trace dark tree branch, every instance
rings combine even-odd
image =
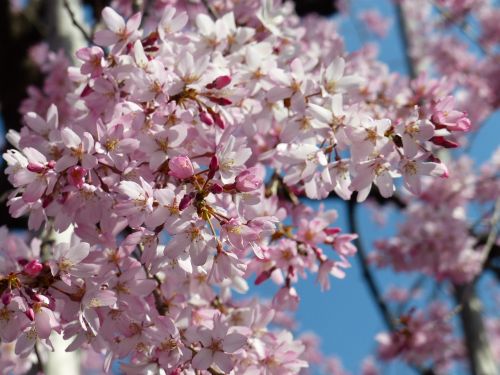
[[[356,210],[357,204],[355,200],[355,195],[347,203],[348,213],[347,211],[348,219],[349,232],[358,234],[358,238],[353,241],[357,249],[357,254],[363,277],[366,282],[372,298],[382,317],[387,329],[394,332],[396,328],[395,322],[390,312],[388,307],[383,298],[382,294],[368,265],[367,255],[361,242],[356,220]]]
[[[94,43],[92,39],[88,34],[86,30],[83,27],[76,19],[76,17],[70,6],[68,2],[68,0],[63,0],[64,6],[68,13],[74,26],[78,29],[86,40],[90,45]]]
[[[396,322],[388,306],[385,301],[368,264],[367,254],[360,240],[360,235],[356,220],[356,209],[357,205],[356,198],[357,194],[355,192],[349,201],[347,201],[347,209],[349,232],[358,234],[358,238],[353,241],[357,249],[357,255],[364,279],[370,292],[372,299],[374,302],[382,317],[384,323],[389,331],[394,332],[397,330]],[[413,369],[421,375],[435,375],[433,368],[423,368],[413,364],[409,364]]]
[[[411,55],[410,32],[407,21],[405,17],[404,10],[401,3],[398,1],[394,2],[395,6],[396,16],[400,36],[402,44],[402,48],[404,55],[410,78],[413,79],[417,77],[417,72],[415,67],[415,63]]]

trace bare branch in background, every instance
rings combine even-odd
[[[395,2],[395,7],[397,23],[399,28],[399,32],[402,44],[402,48],[406,62],[407,67],[410,78],[412,79],[416,78],[418,74],[416,70],[415,63],[411,55],[411,47],[410,32],[404,12],[403,5],[398,1]]]
[[[482,304],[476,293],[474,282],[468,284],[455,287],[455,297],[457,302],[460,306],[460,316],[469,360],[470,370],[472,375],[498,375],[497,368],[492,354],[482,316]]]
[[[92,39],[84,28],[77,20],[74,13],[71,8],[68,2],[68,0],[64,0],[64,6],[68,13],[74,26],[78,29],[89,44],[93,44],[93,40]]]
[[[356,198],[356,194],[354,194],[351,200],[347,201],[347,211],[349,232],[358,234],[358,238],[353,241],[357,249],[357,254],[362,272],[362,275],[367,285],[373,301],[382,317],[384,323],[389,331],[393,332],[397,330],[396,322],[387,304],[384,299],[381,291],[368,264],[367,254],[361,242],[359,229],[356,220],[356,209],[357,205]],[[435,375],[433,368],[423,368],[415,366],[411,366],[415,371],[422,375]]]

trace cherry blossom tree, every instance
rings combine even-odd
[[[297,4],[298,16],[292,3],[275,0],[205,1],[171,0],[88,2],[86,22],[79,1],[58,0],[48,7],[70,31],[63,43],[63,28],[55,28],[57,36],[29,46],[29,62],[42,83],[30,85],[19,108],[21,126],[9,125],[16,117],[3,116],[10,130],[6,133],[5,174],[10,185],[3,196],[10,218],[0,230],[0,362],[6,374],[57,373],[49,365],[54,351],[78,352],[76,371],[149,374],[346,374],[340,359],[322,354],[317,334],[296,334],[294,314],[301,302],[297,286],[305,277],[314,278],[322,291],[349,282],[349,269],[356,257],[373,300],[387,327],[373,338],[376,351],[360,365],[362,375],[381,374],[386,363],[397,359],[418,374],[448,374],[458,368],[475,375],[496,375],[500,361],[500,316],[484,316],[476,284],[489,276],[498,309],[500,242],[497,235],[500,216],[500,153],[497,149],[486,164],[476,167],[466,153],[474,137],[499,104],[498,9],[487,0],[453,1],[401,0],[394,3],[407,57],[409,76],[390,72],[370,44],[350,54],[333,21],[316,14],[306,15],[308,7]],[[391,207],[400,217],[393,236],[375,241],[367,252],[357,220],[359,206],[372,206],[381,219]],[[391,289],[377,284],[377,270],[385,268],[416,275],[416,285]],[[382,38],[391,23],[373,9],[354,16],[368,32]],[[6,14],[35,23],[33,16],[44,2],[10,2]],[[343,17],[353,17],[349,3],[332,4],[331,8],[318,8],[318,13],[343,12]],[[258,296],[263,284],[276,284],[274,296],[268,300]],[[425,281],[435,292],[431,298],[415,303]],[[330,207],[333,200],[346,202],[344,213]],[[341,228],[338,215],[346,215],[349,227]],[[431,33],[422,38],[422,27]]]

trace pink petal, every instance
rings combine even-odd
[[[139,27],[141,22],[141,13],[137,13],[130,17],[128,21],[127,20],[126,28],[128,32],[136,31]]]
[[[37,114],[33,112],[28,112],[24,117],[24,119],[27,125],[33,130],[38,133],[43,135],[47,130],[47,125],[45,121]]]
[[[102,16],[103,20],[108,28],[112,31],[116,33],[120,33],[119,32],[124,30],[125,28],[125,23],[123,19],[116,11],[109,7],[105,7],[102,12]]]
[[[95,33],[94,38],[94,42],[98,45],[105,46],[109,46],[114,44],[118,42],[119,38],[116,34],[111,31],[107,30],[100,30]]]
[[[192,364],[193,368],[200,370],[205,370],[212,364],[214,359],[212,351],[208,349],[202,348],[194,357],[192,360]]]
[[[53,104],[51,104],[47,112],[47,124],[49,128],[57,128],[58,124],[58,112],[57,107]]]
[[[90,250],[90,246],[88,243],[82,242],[77,245],[71,248],[68,253],[67,257],[71,262],[71,263],[75,264],[79,263],[88,256]]]
[[[90,308],[86,308],[83,312],[83,316],[84,318],[91,330],[94,335],[97,335],[100,325],[100,321],[96,311],[94,309]]]
[[[36,334],[32,334],[31,328],[29,331],[22,334],[19,338],[16,343],[15,349],[15,353],[18,355],[26,354],[33,349],[34,346],[36,342]]]
[[[69,128],[64,128],[61,132],[61,137],[63,142],[66,147],[70,148],[74,148],[79,147],[81,143],[81,139],[74,131]]]
[[[65,155],[57,161],[55,166],[54,169],[56,172],[61,172],[72,166],[76,164],[78,160],[76,157],[69,155]]]
[[[47,185],[45,180],[43,179],[37,179],[27,186],[25,191],[22,196],[24,201],[28,203],[31,203],[37,201],[44,193],[46,189]]]
[[[217,366],[224,372],[222,373],[228,374],[230,373],[234,366],[232,361],[230,355],[227,354],[222,352],[216,352],[214,356],[214,361]]]
[[[245,345],[247,341],[247,338],[243,335],[237,333],[233,333],[228,335],[224,338],[223,345],[223,350],[226,352],[231,353],[239,349]]]
[[[43,339],[45,339],[49,337],[51,332],[50,317],[49,316],[45,311],[41,310],[40,312],[36,313],[35,318],[35,324],[37,331],[38,336]]]

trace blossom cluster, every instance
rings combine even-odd
[[[458,1],[442,0],[432,2],[424,0],[403,0],[401,4],[407,20],[410,44],[410,54],[419,72],[433,70],[434,74],[446,76],[448,83],[457,89],[457,99],[461,108],[469,113],[473,125],[477,130],[483,121],[499,107],[500,103],[499,91],[500,79],[498,59],[499,26],[497,21],[500,11],[494,1],[486,0],[462,0]],[[431,29],[436,31],[429,35],[421,33],[422,29]]]
[[[471,160],[465,157],[450,163],[451,171],[446,183],[437,179],[424,181],[424,187],[419,198],[410,200],[405,210],[406,220],[401,224],[397,235],[388,239],[379,240],[375,243],[377,251],[371,254],[371,260],[380,267],[390,266],[398,272],[420,271],[434,277],[439,281],[449,280],[456,284],[470,282],[482,272],[487,256],[484,249],[484,243],[479,242],[470,219],[473,215],[473,207],[485,207],[479,214],[479,222],[489,222],[492,214],[488,207],[500,196],[500,187],[498,179],[499,168],[498,151],[488,163],[476,174]]]
[[[296,373],[308,366],[305,340],[295,339],[289,330],[270,327],[286,323],[284,312],[295,309],[300,301],[294,284],[308,273],[315,273],[322,290],[330,288],[330,276],[342,278],[356,249],[352,243],[357,234],[343,233],[334,223],[338,214],[333,210],[313,210],[295,197],[324,198],[333,192],[345,200],[355,191],[360,202],[366,198],[375,184],[384,198],[395,193],[394,178],[403,177],[405,187],[414,194],[421,194],[421,175],[448,177],[447,167],[437,157],[439,149],[457,146],[455,135],[470,130],[468,115],[457,109],[445,83],[420,78],[411,82],[393,75],[366,50],[348,56],[338,35],[327,22],[311,18],[300,23],[289,6],[274,6],[272,1],[242,3],[216,7],[217,19],[204,12],[191,13],[164,4],[144,20],[139,12],[125,19],[109,6],[102,11],[104,26],[94,36],[95,45],[80,49],[76,54],[81,66],[69,68],[66,60],[39,47],[32,54],[48,74],[43,91],[32,90],[22,108],[25,124],[20,133],[10,132],[7,138],[15,148],[4,154],[9,180],[14,187],[7,204],[13,217],[29,215],[29,230],[45,229],[46,239],[26,245],[5,232],[0,261],[0,335],[2,342],[13,343],[16,355],[32,358],[33,347],[39,344],[51,348],[50,334],[56,332],[71,340],[67,351],[88,348],[104,355],[107,370],[114,360],[127,358],[122,371],[131,374],[163,371],[170,373]],[[271,279],[280,286],[271,303],[233,298],[233,292],[244,293],[253,274],[257,285]],[[74,231],[71,242],[51,245],[51,235],[66,231]],[[14,362],[12,370],[21,371],[23,366]],[[315,22],[323,22],[325,27],[309,27]]]
[[[379,344],[378,351],[381,358],[387,360],[397,358],[403,358],[409,363],[415,366],[423,366],[431,359],[436,373],[444,373],[449,367],[454,360],[464,357],[464,351],[461,340],[453,336],[453,327],[450,321],[453,315],[445,305],[439,302],[435,302],[428,307],[428,312],[412,310],[407,314],[400,317],[399,327],[394,332],[388,333],[381,333],[376,336],[376,340]]]

